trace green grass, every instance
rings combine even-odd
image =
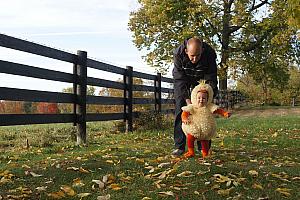
[[[173,147],[173,137],[172,128],[160,130],[147,131],[125,134],[112,132],[111,123],[88,123],[89,145],[80,147],[74,145],[74,128],[70,125],[47,125],[12,127],[0,127],[0,134],[2,149],[0,160],[0,194],[3,199],[9,199],[13,197],[28,199],[54,199],[48,195],[58,194],[62,187],[66,185],[72,188],[76,194],[68,197],[67,192],[61,192],[66,196],[62,199],[80,199],[78,194],[87,193],[91,194],[81,199],[96,199],[100,196],[110,194],[111,199],[240,199],[300,199],[299,191],[300,181],[299,173],[300,169],[299,161],[300,143],[300,116],[293,116],[254,118],[239,118],[234,116],[228,119],[217,119],[219,137],[213,140],[213,156],[204,162],[198,158],[201,156],[197,153],[195,158],[183,160],[171,157],[170,153]],[[104,175],[109,175],[109,180],[101,190],[92,180],[102,180]],[[27,150],[22,147],[22,141],[27,138],[32,146]],[[80,179],[84,186],[74,186],[74,182]],[[30,171],[43,176],[37,177],[31,176]],[[38,191],[36,187],[47,187],[44,191]],[[169,195],[159,194],[159,192],[168,192]],[[186,176],[177,176],[184,172]],[[41,137],[45,137],[44,141],[40,141]],[[21,144],[17,144],[20,139]]]

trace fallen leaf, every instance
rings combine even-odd
[[[112,184],[108,187],[114,190],[121,190],[122,188],[117,184]]]
[[[79,193],[77,196],[81,198],[86,197],[92,194],[90,193]]]
[[[227,189],[222,190],[224,189],[222,189],[217,191],[218,194],[224,196],[225,196],[229,195],[231,190],[233,189],[231,188]]]
[[[110,198],[110,194],[108,194],[104,196],[99,196],[98,195],[97,200],[109,200]]]
[[[44,191],[46,191],[47,187],[48,186],[40,186],[42,187],[38,187],[35,189],[39,192]]]
[[[274,191],[276,191],[282,194],[287,197],[291,195],[289,192],[291,191],[291,189],[285,188],[278,188]]]
[[[92,180],[92,182],[93,182],[97,184],[98,184],[99,188],[102,189],[106,186],[105,185],[101,180]]]
[[[80,187],[85,185],[81,180],[80,178],[75,178],[77,179],[73,179],[73,187]]]
[[[172,191],[168,191],[166,192],[159,192],[158,194],[172,196],[174,196],[174,193]]]
[[[252,186],[252,188],[257,189],[263,190],[263,187],[259,184],[254,183]]]
[[[89,173],[89,171],[81,167],[80,167],[79,171],[82,173]]]
[[[29,172],[31,176],[32,175],[34,177],[40,177],[44,175],[37,174],[33,172]]]
[[[69,186],[63,185],[60,189],[64,191],[68,196],[74,196],[75,195],[75,191],[70,187]]]
[[[53,198],[56,199],[60,199],[65,197],[65,195],[63,191],[60,191],[56,192],[46,194],[48,195],[48,196]]]
[[[147,197],[143,197],[142,200],[151,200],[151,198]]]
[[[190,171],[185,171],[179,174],[177,174],[177,177],[190,177],[193,173]]]
[[[71,170],[78,171],[80,169],[76,167],[68,167],[67,170]]]
[[[146,161],[144,159],[136,158],[136,162],[144,164],[143,163]]]
[[[256,177],[258,176],[258,172],[255,170],[250,170],[249,173],[251,176]]]
[[[158,179],[164,179],[166,177],[167,173],[165,170],[164,172],[162,172],[160,176],[159,175]]]
[[[107,183],[108,179],[108,176],[110,175],[105,175],[104,177],[103,175],[102,181],[103,183]]]
[[[172,163],[168,162],[166,163],[162,163],[157,166],[160,168],[161,168],[165,166],[167,166],[171,164]]]
[[[221,175],[222,174],[215,174],[213,175],[216,179],[216,182],[224,183],[225,182],[230,182],[231,185],[231,179],[229,177]]]
[[[22,168],[30,169],[31,167],[25,164],[24,165],[23,163]]]

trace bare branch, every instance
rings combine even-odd
[[[231,8],[232,4],[233,4],[234,0],[230,0],[228,4],[229,4],[229,8]]]
[[[242,29],[242,25],[238,26],[230,26],[229,29],[229,34],[230,34],[240,29],[241,27]]]
[[[252,6],[250,10],[248,11],[251,12],[261,7],[266,4],[269,4],[268,0],[265,0],[260,3],[256,5],[254,5],[255,3],[255,1],[254,1]]]
[[[219,33],[218,29],[213,25],[209,19],[205,18],[205,19],[216,33],[217,36],[220,43],[223,45],[223,43],[221,35]]]

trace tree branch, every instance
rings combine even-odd
[[[230,34],[240,29],[241,27],[242,29],[242,25],[238,26],[230,26],[229,29],[229,34]]]
[[[221,38],[221,35],[217,33],[219,32],[217,28],[213,25],[209,19],[205,18],[205,19],[213,29],[215,31],[219,41],[223,46],[223,42]]]
[[[261,43],[274,29],[275,28],[271,28],[267,31],[265,31],[265,32],[255,43],[251,43],[251,44],[245,47],[241,48],[242,51],[247,52],[254,50],[257,46],[261,44]]]
[[[260,3],[256,5],[253,4],[255,4],[255,0],[253,3],[252,8],[248,11],[251,12],[257,9],[266,4],[269,4],[268,0],[265,0]]]
[[[229,4],[229,8],[231,8],[232,4],[233,4],[234,0],[230,0],[228,4]]]

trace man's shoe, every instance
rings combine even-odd
[[[172,151],[172,155],[176,156],[180,156],[184,154],[184,150],[178,149],[176,149]]]

